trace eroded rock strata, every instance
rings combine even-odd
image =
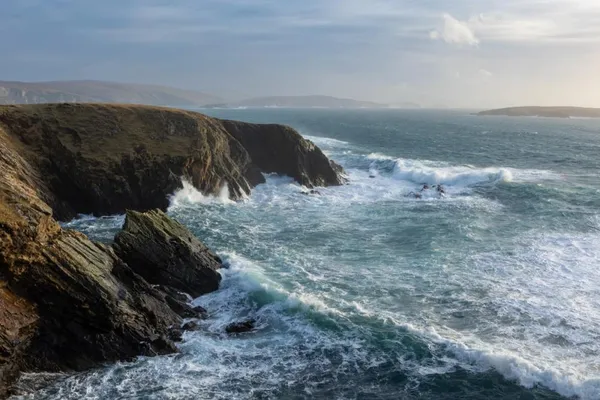
[[[290,175],[306,186],[342,184],[340,168],[329,161],[318,148],[290,128],[236,123],[214,119],[192,112],[140,106],[51,104],[0,107],[0,398],[7,396],[11,384],[22,371],[79,371],[112,361],[129,359],[139,355],[157,355],[177,351],[173,341],[179,338],[182,318],[202,316],[205,311],[191,308],[184,292],[195,296],[218,289],[220,260],[184,227],[159,211],[128,212],[124,230],[117,235],[114,247],[93,242],[83,234],[61,228],[57,221],[69,219],[79,213],[108,214],[166,208],[169,195],[179,188],[183,176],[205,194],[217,193],[226,182],[234,199],[264,180],[261,172],[273,172]]]

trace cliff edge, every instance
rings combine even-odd
[[[19,153],[44,179],[41,197],[52,208],[58,220],[69,220],[79,213],[101,215],[121,213],[128,209],[145,211],[156,208],[164,210],[168,205],[168,196],[181,187],[181,177],[186,178],[203,194],[217,194],[226,184],[233,199],[239,198],[265,180],[261,172],[287,174],[306,186],[337,185],[342,184],[341,169],[330,162],[321,151],[291,128],[280,125],[259,125],[218,120],[195,112],[147,106],[66,103],[55,104],[0,106],[0,126],[11,139]]]
[[[239,197],[264,179],[261,172],[274,172],[288,174],[307,186],[342,184],[341,169],[328,161],[321,151],[290,128],[275,125],[263,126],[217,120],[192,112],[140,106],[50,104],[0,107],[0,398],[7,396],[11,385],[21,372],[52,371],[79,371],[114,361],[177,352],[174,342],[181,338],[181,319],[197,317],[205,311],[193,309],[187,302],[186,294],[199,295],[218,289],[221,260],[180,224],[154,208],[165,209],[168,205],[168,196],[180,186],[182,176],[204,193],[216,193],[227,183],[232,197]],[[95,243],[81,233],[63,229],[56,220],[67,220],[79,213],[107,214],[126,212],[126,221],[113,246]]]

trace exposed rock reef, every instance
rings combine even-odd
[[[221,261],[184,227],[160,211],[128,212],[123,231],[118,234],[112,246],[92,242],[83,234],[62,228],[55,220],[68,219],[79,213],[107,214],[167,208],[169,195],[181,185],[180,178],[185,177],[204,193],[217,193],[226,182],[235,198],[264,180],[260,172],[287,173],[308,186],[343,183],[339,171],[317,148],[290,128],[279,126],[263,126],[221,121],[190,112],[139,106],[79,105],[0,106],[0,398],[5,397],[18,374],[24,371],[79,371],[112,361],[129,359],[138,355],[157,355],[177,351],[173,341],[180,339],[182,318],[202,317],[206,310],[189,307],[187,293],[195,296],[216,290],[219,286]]]

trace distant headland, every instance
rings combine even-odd
[[[202,92],[155,85],[136,84],[109,82],[86,80],[88,81],[22,82],[0,81],[0,105],[21,104],[64,103],[108,103],[131,104],[193,108],[333,108],[337,109],[382,108],[389,108],[389,105],[374,102],[320,95],[296,96],[280,96],[258,97],[242,100],[227,100],[222,97]],[[403,103],[400,108],[419,108],[417,104]]]
[[[578,118],[600,118],[600,108],[570,107],[563,106],[559,107],[543,107],[529,106],[527,107],[514,107],[497,109],[482,111],[474,115],[481,116],[500,116],[523,117],[537,117],[560,118],[569,118],[573,117]]]

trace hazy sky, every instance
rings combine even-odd
[[[527,104],[600,106],[600,0],[170,0],[0,0],[0,80],[47,80],[92,79],[161,84],[200,90],[229,97],[276,95],[325,94],[391,103],[414,101],[431,106],[484,107]]]

